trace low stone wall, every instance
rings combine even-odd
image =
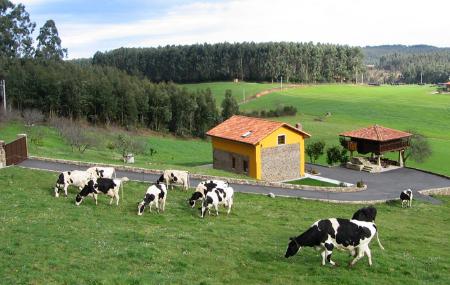
[[[441,188],[437,188],[421,190],[417,191],[421,194],[426,195],[450,195],[450,187],[445,187]]]
[[[246,185],[265,186],[282,188],[286,189],[301,190],[315,191],[330,192],[357,192],[362,191],[367,189],[367,185],[361,188],[355,186],[347,187],[325,187],[315,186],[297,185],[289,184],[278,182],[273,182],[250,180],[216,176],[196,174],[191,173],[189,177],[205,180],[210,179],[225,180],[231,183],[235,184]],[[150,174],[161,174],[163,170],[139,168],[137,167],[109,164],[90,162],[73,161],[69,160],[42,157],[30,156],[31,159],[53,162],[69,164],[88,167],[93,166],[109,166],[114,167],[118,170],[133,171],[131,172]]]

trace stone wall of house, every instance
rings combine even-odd
[[[232,172],[245,174],[249,172],[244,172],[243,163],[245,159],[248,163],[249,166],[249,160],[248,156],[245,156],[238,154],[217,149],[214,149],[213,154],[213,167],[216,169],[220,169]],[[235,159],[235,168],[232,167],[232,162],[233,156]]]
[[[287,144],[268,148],[263,148],[261,152],[262,170],[262,179],[268,181],[281,181],[298,178],[300,175],[300,144]]]

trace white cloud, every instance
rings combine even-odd
[[[178,44],[255,41],[307,41],[359,45],[396,44],[429,44],[441,46],[450,46],[450,38],[448,34],[450,23],[446,14],[450,9],[450,1],[442,0],[428,0],[425,6],[423,1],[399,1],[385,0],[371,1],[343,0],[339,1],[327,0],[318,1],[310,0],[280,0],[276,1],[254,0],[234,0],[218,2],[196,2],[186,5],[175,7],[161,17],[122,24],[100,24],[65,21],[57,23],[64,46],[69,48],[70,58],[92,56],[95,51],[101,49],[113,49],[121,46],[136,47]],[[52,0],[30,0],[27,2],[46,1]]]

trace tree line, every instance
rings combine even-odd
[[[249,81],[269,81],[280,80],[282,75],[284,81],[293,82],[351,82],[362,67],[363,55],[360,48],[343,45],[284,42],[253,43],[255,42],[225,43],[212,44],[176,45],[153,48],[121,48],[106,52],[97,52],[93,58],[93,64],[103,66],[113,66],[125,71],[129,74],[142,75],[155,82],[166,81],[172,81],[181,83],[190,82],[216,81],[237,79]]]
[[[231,94],[222,102],[223,112],[219,112],[214,98],[209,89],[193,92],[169,82],[153,83],[148,80],[129,75],[124,72],[112,67],[90,66],[81,67],[69,62],[30,59],[0,58],[0,68],[4,73],[7,84],[8,103],[12,108],[22,111],[29,109],[37,109],[43,112],[46,117],[65,117],[73,119],[85,119],[93,124],[116,124],[127,127],[142,126],[157,131],[168,131],[178,135],[204,137],[205,132],[222,120],[238,112],[237,104]]]

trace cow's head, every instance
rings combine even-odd
[[[156,182],[156,184],[161,183],[163,183],[165,179],[164,180],[164,175],[162,174],[158,179]]]
[[[143,214],[146,207],[151,201],[155,200],[155,196],[153,194],[149,194],[147,193],[144,198],[138,205],[138,215],[141,216]]]
[[[297,242],[295,237],[291,237],[285,255],[286,258],[293,256],[298,253],[298,252],[301,248],[301,247],[298,242]]]
[[[195,205],[196,201],[201,200],[203,198],[203,194],[199,192],[194,192],[189,200],[189,205],[193,208]]]
[[[75,204],[78,206],[81,204],[84,198],[85,197],[92,193],[96,193],[96,191],[94,188],[94,184],[95,184],[93,180],[90,180],[77,195],[75,200]]]
[[[64,175],[65,174],[61,173],[60,174],[57,181],[55,185],[54,192],[55,190],[55,197],[59,197],[59,191],[64,188]]]

